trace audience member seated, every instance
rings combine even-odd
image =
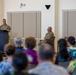
[[[40,75],[68,75],[67,71],[63,68],[60,67],[53,64],[55,61],[54,51],[52,46],[46,43],[43,44],[39,47],[38,54],[39,65],[35,68],[28,71],[30,73],[32,73]]]
[[[62,38],[63,39],[59,39],[58,41],[58,45],[59,51],[56,58],[56,63],[59,64],[59,65],[65,67],[63,68],[67,68],[67,67],[69,64],[69,62],[71,59],[72,58],[70,54],[67,50],[67,45],[66,40]]]
[[[0,63],[3,59],[2,54],[0,51]]]
[[[33,67],[37,66],[38,62],[37,57],[37,51],[33,49],[36,47],[36,41],[34,37],[27,37],[25,40],[25,45],[27,49],[23,52],[27,55],[27,56],[29,60],[30,66],[29,68],[33,68]]]
[[[9,71],[11,67],[12,63],[12,58],[15,52],[15,47],[10,45],[6,47],[5,52],[7,59],[1,62],[0,65],[0,75],[2,75],[2,73],[5,73]]]
[[[2,75],[32,75],[34,74],[29,74],[27,73],[28,61],[27,56],[22,52],[18,52],[13,56],[12,63],[13,68],[11,69],[10,70],[10,71]]]
[[[14,44],[16,48],[16,52],[21,51],[23,51],[24,50],[22,45],[23,41],[22,43],[22,38],[21,37],[17,37],[15,38],[14,39]]]
[[[68,37],[68,46],[69,44],[68,50],[71,54],[72,57],[75,57],[76,55],[76,51],[75,38],[73,36],[69,36],[71,37]]]

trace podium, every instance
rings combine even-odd
[[[10,33],[6,30],[0,30],[0,51],[3,52],[4,52],[4,48],[5,44],[7,44],[9,41],[9,37],[8,33]]]

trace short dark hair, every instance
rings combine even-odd
[[[27,68],[28,64],[28,60],[26,55],[22,52],[17,52],[13,57],[12,63],[13,61],[13,67],[17,70],[16,73],[19,73],[22,71],[23,70]],[[19,72],[19,71],[20,71],[20,72]]]
[[[49,43],[43,43],[39,48],[39,57],[41,60],[45,60],[52,59],[54,55],[54,50],[53,46],[48,44]]]
[[[9,45],[6,49],[6,55],[10,56],[13,55],[14,55],[15,51],[15,46]]]
[[[75,45],[75,37],[71,36],[69,38],[68,36],[68,41],[71,45]]]
[[[27,37],[25,40],[25,46],[29,49],[31,49],[35,48],[36,44],[36,39],[33,37]]]
[[[60,51],[63,50],[67,50],[67,43],[65,39],[63,38],[62,38],[58,40],[58,46]]]

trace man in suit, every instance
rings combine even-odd
[[[3,23],[0,27],[0,30],[5,30],[10,31],[11,29],[11,27],[7,25],[6,20],[7,19],[3,19]]]

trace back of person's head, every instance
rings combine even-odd
[[[69,38],[68,36],[68,41],[71,45],[75,45],[75,37],[71,36]]]
[[[38,56],[41,61],[45,61],[49,60],[54,61],[53,56],[54,58],[54,50],[53,46],[52,46],[47,43],[43,43],[43,45],[42,43],[40,47],[39,45],[39,49]]]
[[[15,75],[24,75],[22,71],[25,71],[25,73],[28,66],[28,60],[26,55],[22,52],[19,52],[17,53],[13,56],[13,61],[12,59],[14,70],[15,68]]]
[[[17,46],[21,46],[22,44],[22,38],[20,37],[15,37],[14,40],[15,47],[17,44]]]
[[[36,44],[36,39],[33,37],[27,37],[25,40],[25,44],[26,48],[31,49],[35,48]]]
[[[12,45],[8,45],[5,50],[6,55],[9,56],[13,56],[15,53],[15,47]]]
[[[63,39],[59,39],[58,42],[59,51],[64,50],[68,49],[67,48],[67,44],[66,40],[62,38]]]
[[[61,56],[65,59],[67,59],[69,56],[67,49],[67,44],[66,40],[62,38],[63,39],[59,39],[58,42],[59,52]]]

